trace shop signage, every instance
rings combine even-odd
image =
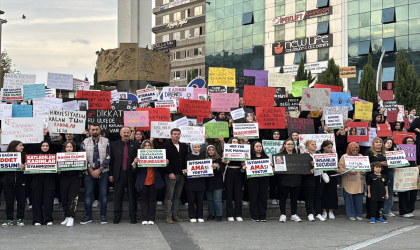
[[[320,74],[327,69],[328,65],[328,61],[320,61],[322,62],[318,62],[308,63],[304,64],[304,69],[310,71],[311,71],[312,74]],[[287,74],[297,75],[297,70],[298,72],[299,65],[292,65],[288,66],[283,66],[284,73]],[[275,72],[279,72],[280,68],[281,67],[276,67],[275,70]]]
[[[174,47],[176,47],[176,40],[172,40],[170,41],[159,43],[152,45],[153,50],[158,51],[158,50],[162,50]]]
[[[182,27],[182,25],[188,23],[188,19],[182,19],[168,23],[166,28]]]
[[[324,8],[311,10],[305,12],[301,12],[293,14],[280,17],[277,17],[273,19],[273,25],[277,25],[289,23],[308,19],[332,14],[332,8],[333,7],[329,6]]]
[[[356,76],[356,66],[352,66],[348,67],[340,67],[340,78],[355,78]]]
[[[324,35],[319,35],[310,37],[277,43],[272,44],[272,55],[278,55],[284,53],[300,52],[303,51],[321,48],[333,47],[333,34],[326,34]]]
[[[162,5],[160,7],[160,11],[171,8],[185,4],[189,3],[191,1],[189,0],[178,0],[176,1]]]

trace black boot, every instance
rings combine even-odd
[[[207,219],[208,221],[216,219],[215,218],[215,216],[213,215],[209,215]]]

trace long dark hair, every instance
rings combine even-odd
[[[405,137],[402,142],[402,144],[407,144],[407,140],[410,139],[411,139],[415,142],[414,138],[410,137]]]
[[[330,145],[334,145],[333,144],[331,141],[327,140],[325,140],[321,145],[321,147],[320,152],[323,153],[324,153],[324,147],[326,147]]]
[[[76,150],[76,144],[73,142],[67,142],[67,141],[63,143],[63,147],[62,152],[66,152],[66,148],[68,144],[71,144],[73,148],[73,151],[71,152],[75,152]]]
[[[256,155],[256,153],[254,147],[257,143],[260,143],[262,147],[262,143],[259,141],[254,141],[251,145],[251,155]],[[263,149],[261,152],[261,157],[268,157],[265,153]]]
[[[279,153],[283,153],[286,152],[287,154],[286,149],[286,144],[289,140],[290,141],[293,143],[295,142],[291,139],[291,137],[287,139],[286,139],[283,144],[283,146]],[[295,147],[293,147],[292,154],[296,154],[298,153]]]
[[[22,143],[23,144],[21,141],[13,140],[15,141],[11,141],[8,146],[6,150],[6,152],[17,152],[19,151],[16,151],[16,147],[20,144]]]

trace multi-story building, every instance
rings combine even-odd
[[[171,58],[171,81],[170,86],[185,86],[188,84],[187,79],[187,72],[193,70],[197,77],[204,76],[205,72],[205,36],[206,30],[205,26],[206,14],[206,8],[208,5],[205,0],[155,0],[155,8],[152,9],[155,16],[155,26],[151,29],[155,36],[155,43],[152,48],[166,51]]]

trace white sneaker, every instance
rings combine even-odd
[[[157,201],[157,205],[160,206],[164,205],[163,204],[163,202],[161,201]]]
[[[291,218],[292,221],[301,222],[302,221],[298,215],[296,214],[294,215],[292,215]]]
[[[148,223],[148,221],[142,221],[142,225],[147,225]]]
[[[322,212],[322,216],[325,220],[327,217],[327,213],[326,212]]]
[[[364,219],[361,217],[356,217],[356,220],[362,221]]]
[[[47,226],[52,226],[53,224],[53,222],[49,222],[48,221]]]
[[[286,219],[286,215],[282,214],[279,219],[280,222],[286,222],[287,218]]]
[[[248,204],[248,202],[247,201],[243,201],[242,204],[243,206],[247,206]]]
[[[411,216],[409,217],[413,217],[415,216],[411,213],[407,213]]]
[[[242,217],[236,217],[236,219],[238,222],[242,222],[243,221]]]
[[[354,217],[348,217],[348,219],[352,221],[356,221],[356,218]]]
[[[184,206],[188,206],[188,203],[185,203]]]
[[[26,198],[27,204],[31,203],[29,202],[29,198]]]
[[[272,199],[271,204],[273,205],[277,205],[277,200],[276,199]]]
[[[69,217],[68,220],[67,225],[66,223],[66,227],[72,227],[74,223],[74,218]]]
[[[411,217],[410,214],[405,214],[401,216],[405,218],[410,218]]]
[[[28,208],[30,210],[32,210],[32,205],[29,205]]]
[[[320,214],[319,214],[315,217],[321,221],[326,221],[326,219]]]
[[[228,217],[228,221],[233,222],[234,222],[234,217]]]
[[[60,224],[64,226],[65,225],[67,225],[69,217],[64,218],[66,219]]]
[[[92,205],[93,209],[94,208],[98,207],[98,202],[99,204],[98,200],[94,200],[94,201]]]
[[[146,224],[150,225],[154,225],[154,221],[148,221],[148,223]]]
[[[311,221],[315,221],[314,215],[313,214],[309,214],[308,216],[308,220]]]
[[[54,198],[54,205],[58,205],[59,203],[59,202],[58,198]]]
[[[195,219],[190,219],[191,224],[192,223],[196,223],[198,221]]]
[[[329,212],[328,216],[330,220],[331,219],[335,219],[335,216],[333,212]]]
[[[305,201],[300,201],[301,204],[305,204]]]
[[[387,213],[389,214],[385,214],[390,217],[395,217],[395,214],[391,212]]]
[[[199,223],[204,223],[205,222],[204,219],[201,218],[197,220]]]
[[[41,226],[41,223],[36,223],[33,225],[37,226]]]

